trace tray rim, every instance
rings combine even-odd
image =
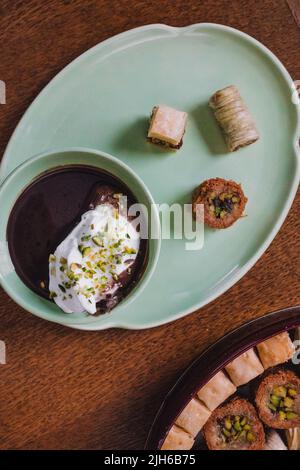
[[[178,416],[187,404],[200,388],[206,384],[212,377],[226,366],[230,362],[240,355],[261,342],[279,333],[300,327],[300,305],[280,309],[249,321],[230,331],[208,347],[195,358],[180,375],[166,395],[161,404],[155,416],[149,431],[145,445],[146,450],[160,449],[161,446],[168,432]],[[195,372],[203,367],[205,364],[207,372],[198,378],[193,379]],[[174,400],[178,399],[183,396],[180,403],[175,405],[175,412],[173,406]],[[185,387],[183,392],[179,391],[180,387]],[[234,345],[232,351],[231,346]]]
[[[228,32],[253,44],[257,49],[265,54],[275,65],[281,74],[287,86],[292,92],[293,88],[293,81],[289,73],[279,59],[265,46],[260,42],[246,33],[226,25],[203,22],[181,27],[176,27],[158,23],[146,25],[131,29],[111,37],[95,45],[81,54],[67,65],[51,79],[48,83],[38,94],[27,109],[20,120],[10,138],[2,158],[0,168],[0,183],[3,177],[7,177],[11,171],[5,172],[10,149],[15,142],[17,133],[33,107],[37,101],[47,93],[56,81],[63,79],[66,74],[81,61],[85,59],[96,51],[124,40],[125,42],[129,40],[130,45],[135,44],[130,42],[131,37],[136,35],[143,34],[150,31],[168,35],[177,34],[201,34],[201,30],[207,28]],[[215,288],[213,293],[209,295],[203,300],[192,305],[186,309],[180,310],[173,314],[167,319],[152,321],[128,321],[124,319],[116,321],[112,318],[104,320],[100,325],[95,325],[91,324],[85,327],[71,324],[70,327],[87,330],[100,330],[110,328],[121,328],[137,330],[141,329],[150,328],[169,323],[196,311],[222,295],[233,286],[251,269],[264,253],[272,242],[282,226],[291,207],[298,188],[300,177],[300,150],[298,146],[298,137],[300,134],[300,106],[295,105],[296,118],[295,127],[295,131],[291,142],[293,149],[295,171],[284,206],[272,229],[251,258],[226,282],[220,288]],[[124,47],[114,49],[113,53],[118,51]]]

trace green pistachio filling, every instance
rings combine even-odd
[[[248,419],[246,416],[231,415],[226,417],[220,422],[221,436],[222,440],[224,444],[228,444],[233,441],[241,440],[241,439],[245,441],[250,443],[254,442],[256,438]]]
[[[255,441],[255,435],[252,430],[252,426],[251,426],[247,417],[246,416],[232,415],[230,416],[226,416],[220,423],[221,433],[221,437],[224,444],[228,444],[233,441],[236,441],[241,439],[245,441],[250,443]]]
[[[275,386],[270,394],[268,403],[268,407],[272,412],[273,414],[277,414],[282,421],[295,419],[299,416],[295,411],[295,400],[297,396],[297,391],[292,385],[288,385],[284,386],[283,385],[279,386]]]
[[[229,192],[223,192],[218,195],[214,192],[211,192],[208,197],[209,209],[211,213],[215,215],[215,217],[223,219],[226,215],[231,214],[240,202],[240,198],[238,194]]]

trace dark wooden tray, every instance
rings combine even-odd
[[[200,388],[206,384],[218,371],[222,369],[230,362],[238,356],[257,344],[281,332],[291,330],[300,325],[300,306],[280,310],[266,315],[245,324],[229,333],[204,351],[185,371],[167,395],[158,412],[149,433],[145,446],[147,450],[159,449],[164,441],[169,430],[183,409]]]

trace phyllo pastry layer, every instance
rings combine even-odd
[[[254,121],[236,86],[229,86],[216,92],[212,97],[209,102],[210,107],[212,108],[217,121],[224,133],[225,138],[229,151],[235,151],[242,147],[247,146],[257,141],[260,137]]]
[[[193,398],[184,409],[176,420],[176,424],[195,437],[202,428],[212,413],[198,400]]]
[[[287,332],[283,332],[257,345],[259,356],[264,367],[266,369],[286,362],[292,358],[295,352],[295,348]]]
[[[187,113],[175,109],[165,105],[160,105],[153,108],[150,121],[150,125],[148,133],[148,140],[154,143],[176,149],[180,148],[182,144],[182,141],[185,130],[187,119]]]
[[[276,450],[276,451],[287,450],[287,448],[280,436],[276,431],[272,430],[271,430],[267,437],[265,446],[263,450],[273,451]]]
[[[221,370],[203,387],[199,391],[197,394],[200,400],[212,411],[218,407],[222,403],[230,396],[236,392],[236,387],[226,376]]]
[[[173,425],[168,434],[160,450],[190,450],[194,444],[194,440],[192,436],[179,427],[175,425]]]
[[[242,354],[226,366],[226,370],[230,377],[232,381],[237,387],[245,384],[264,372],[264,369],[258,357],[253,349],[251,349],[246,352]]]

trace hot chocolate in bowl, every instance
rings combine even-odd
[[[92,322],[99,321],[108,315],[114,316],[118,309],[133,299],[143,288],[152,275],[158,256],[160,244],[159,233],[159,216],[152,210],[152,223],[156,227],[157,239],[140,238],[139,248],[134,260],[130,260],[130,269],[125,269],[118,278],[112,294],[97,303],[97,311],[95,315],[62,312],[49,296],[49,256],[80,222],[82,215],[104,204],[117,208],[118,200],[116,196],[121,195],[126,197],[128,211],[135,203],[141,203],[149,210],[143,217],[150,213],[150,207],[154,202],[148,190],[133,172],[113,157],[100,153],[83,149],[55,152],[54,154],[36,157],[17,169],[18,175],[12,174],[3,184],[0,191],[0,201],[6,199],[4,215],[6,226],[2,223],[0,229],[1,239],[5,236],[8,245],[5,254],[9,268],[5,270],[0,268],[0,277],[2,285],[12,297],[26,309],[49,319],[66,324]],[[127,214],[127,219],[130,224],[134,221]],[[55,318],[48,318],[49,313],[51,317],[55,311]],[[34,166],[34,178],[30,178]],[[40,312],[35,312],[38,304]],[[23,178],[24,186],[20,183]],[[106,316],[100,315],[109,312]],[[16,281],[18,286],[14,287]]]
[[[118,200],[114,195],[123,194],[127,199],[128,210],[133,204],[138,203],[130,189],[123,183],[107,172],[93,167],[81,166],[68,166],[54,169],[37,178],[19,197],[14,206],[8,222],[7,233],[8,244],[11,257],[17,273],[26,285],[36,293],[48,299],[50,294],[49,289],[49,256],[74,228],[79,221],[82,214],[101,204],[111,204],[117,208]],[[128,294],[141,277],[146,266],[148,254],[148,239],[142,239],[136,261],[131,265],[130,269],[125,269],[120,277],[120,287],[114,295],[98,304],[97,313],[104,313],[110,310]]]

